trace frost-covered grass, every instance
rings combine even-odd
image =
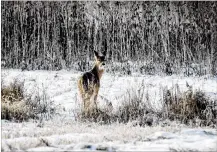
[[[42,119],[46,116],[47,118],[52,116],[53,113],[54,115],[55,109],[52,104],[52,103],[53,102],[48,99],[47,98],[46,92],[47,91],[43,90],[43,93],[40,97],[39,93],[35,94],[34,93],[34,97],[30,95],[26,96],[24,95],[26,91],[26,89],[24,89],[24,82],[26,81],[21,82],[17,82],[15,79],[14,81],[9,84],[11,85],[1,86],[1,103],[2,109],[1,113],[2,119],[11,120],[19,122],[26,121],[29,119]],[[2,83],[4,83],[4,80],[2,80]]]
[[[36,123],[29,122],[19,123],[2,122],[2,148],[5,150],[27,150],[31,151],[33,150],[38,151],[45,150],[88,150],[92,149],[93,150],[101,148],[117,150],[140,150],[167,151],[172,149],[181,150],[195,150],[208,151],[216,149],[217,133],[215,129],[197,128],[191,129],[173,123],[169,126],[165,127],[158,126],[152,127],[146,127],[134,126],[133,123],[123,124],[99,125],[95,123],[83,123],[68,121],[53,120],[45,123],[43,127],[38,127]]]
[[[217,134],[216,129],[204,128],[192,128],[189,126],[182,125],[175,122],[170,122],[165,125],[162,124],[150,127],[146,126],[141,127],[132,122],[125,124],[117,123],[113,123],[109,125],[102,125],[98,123],[88,123],[75,121],[76,113],[79,109],[79,104],[76,99],[77,93],[77,78],[81,74],[73,71],[28,71],[22,72],[19,70],[8,70],[4,69],[2,72],[3,86],[7,86],[15,79],[24,83],[25,93],[26,96],[30,95],[33,97],[38,93],[43,95],[43,90],[46,90],[47,98],[52,101],[57,109],[57,115],[48,121],[41,121],[33,120],[21,123],[16,123],[2,120],[2,150],[6,151],[9,150],[49,151],[56,150],[100,150],[141,150],[154,151],[179,150],[212,151],[216,150]],[[207,76],[201,77],[182,77],[174,75],[170,76],[151,76],[145,75],[143,76],[135,74],[131,76],[118,76],[106,74],[102,76],[99,101],[102,108],[106,105],[104,98],[113,104],[113,113],[117,112],[123,100],[126,95],[129,88],[133,88],[138,89],[138,84],[143,84],[148,96],[144,96],[144,98],[149,98],[150,102],[154,105],[156,109],[160,109],[162,106],[163,93],[162,88],[167,88],[169,89],[178,84],[181,91],[187,90],[186,82],[193,87],[194,90],[198,89],[204,92],[211,99],[217,99],[217,78]]]

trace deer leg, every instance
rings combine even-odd
[[[97,108],[97,104],[98,104],[97,100],[99,89],[99,87],[95,87],[94,92],[93,101],[94,99],[94,104],[95,108]]]
[[[82,112],[83,111],[86,109],[86,94],[82,83],[83,79],[81,77],[78,82],[78,99],[80,100]]]

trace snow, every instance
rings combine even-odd
[[[77,100],[77,80],[81,73],[73,71],[25,71],[2,69],[2,82],[3,87],[8,85],[15,80],[19,82],[24,82],[24,87],[26,96],[31,95],[33,98],[38,92],[41,96],[45,92],[48,99],[53,102],[58,109],[58,115],[51,120],[41,122],[34,120],[26,122],[18,123],[2,120],[2,150],[7,151],[21,150],[32,151],[64,151],[68,150],[81,151],[99,150],[104,151],[169,151],[173,150],[186,151],[217,151],[217,133],[216,129],[204,128],[190,128],[189,126],[179,125],[174,122],[168,126],[164,127],[160,126],[144,127],[136,126],[132,123],[124,124],[115,123],[108,125],[102,125],[95,123],[82,123],[74,120],[74,112],[78,109],[80,104]],[[171,88],[178,84],[181,90],[187,90],[186,82],[194,88],[205,92],[207,96],[213,99],[217,99],[217,79],[209,76],[199,77],[183,77],[174,75],[170,76],[151,76],[147,75],[121,76],[117,76],[109,74],[104,74],[101,81],[99,101],[102,108],[108,103],[105,102],[111,102],[115,111],[120,103],[121,99],[126,95],[129,88],[139,89],[142,83],[145,87],[145,92],[148,92],[150,99],[155,106],[159,108],[162,98],[162,88],[166,87]]]
[[[127,150],[146,151],[167,151],[173,149],[179,150],[212,151],[216,150],[217,134],[216,130],[212,129],[200,128],[182,128],[178,126],[172,125],[174,126],[162,127],[158,126],[152,127],[148,127],[132,126],[132,124],[122,124],[100,125],[92,123],[86,123],[72,122],[63,121],[64,125],[59,120],[55,125],[53,121],[49,121],[42,127],[38,127],[34,124],[30,122],[26,122],[21,125],[18,123],[7,123],[6,127],[4,123],[2,124],[4,132],[2,132],[2,145],[3,149],[7,149],[7,145],[10,145],[12,150],[26,150],[30,151],[63,150],[95,150],[101,148],[113,150],[118,150],[122,151]],[[11,137],[5,137],[10,131]],[[8,133],[5,131],[7,126]],[[33,128],[30,130],[26,129],[26,128]]]

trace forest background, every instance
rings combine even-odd
[[[134,72],[149,74],[163,73],[170,74],[201,75],[209,74],[213,75],[217,74],[217,8],[217,2],[213,1],[205,2],[174,2],[150,2],[146,1],[140,2],[134,2],[122,1],[118,2],[108,1],[89,2],[77,1],[3,1],[1,4],[1,41],[1,57],[4,62],[3,66],[7,68],[20,68],[30,70],[49,70],[72,69],[80,71],[84,71],[90,69],[92,65],[93,55],[94,50],[107,53],[108,72],[112,72],[123,71],[127,74]]]

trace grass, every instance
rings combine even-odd
[[[200,90],[193,90],[192,86],[189,86],[187,83],[186,85],[188,89],[186,91],[182,92],[181,93],[179,86],[177,85],[174,86],[173,89],[168,90],[168,89],[164,90],[164,110],[165,112],[163,113],[164,117],[168,118],[171,120],[178,120],[185,124],[190,124],[198,126],[216,126],[217,113],[216,106],[216,102],[208,98],[205,94],[205,93]]]
[[[52,104],[47,97],[46,92],[43,92],[42,96],[36,95],[35,99],[31,99],[31,97],[25,97],[24,92],[24,82],[20,83],[16,80],[8,86],[6,87],[1,86],[1,103],[2,107],[1,111],[2,119],[18,121],[26,121],[30,119],[41,119],[41,118],[46,116],[50,117],[55,111],[55,110],[52,105]]]
[[[92,109],[89,114],[85,115],[83,111],[74,113],[76,120],[96,122],[103,123],[112,123],[117,122],[121,123],[136,122],[136,124],[143,126],[151,126],[163,123],[168,120],[171,121],[178,121],[181,123],[194,126],[205,126],[216,127],[217,121],[217,102],[212,100],[205,95],[205,93],[200,90],[193,89],[193,87],[186,84],[188,90],[181,91],[178,85],[174,85],[171,89],[161,87],[159,91],[160,91],[162,95],[161,102],[156,101],[156,103],[162,104],[162,109],[155,109],[152,102],[159,99],[159,93],[155,96],[149,92],[150,88],[143,83],[139,83],[127,89],[126,93],[111,103],[121,103],[116,107],[115,112],[105,111],[101,109]],[[43,89],[42,94],[39,94],[32,98],[25,96],[24,83],[19,83],[15,80],[10,86],[5,87],[1,87],[2,119],[21,121],[25,121],[29,119],[36,119],[45,118],[49,119],[55,112],[55,108],[46,93],[46,89]]]
[[[151,105],[151,103],[146,99],[148,101],[144,102],[144,97],[145,99],[147,94],[144,90],[143,85],[138,88],[140,89],[136,89],[133,87],[128,89],[126,94],[121,98],[117,99],[121,104],[118,108],[117,112],[113,113],[110,113],[102,110],[98,108],[99,109],[92,109],[92,113],[91,111],[87,116],[83,110],[80,114],[80,116],[78,120],[85,121],[91,121],[105,123],[112,123],[116,122],[121,123],[126,123],[130,122],[135,121],[140,125],[146,125],[150,126],[154,124],[154,120],[159,114]],[[154,116],[155,118],[154,118],[150,116]]]
[[[200,90],[193,90],[192,86],[186,84],[188,89],[185,91],[180,91],[178,84],[174,86],[171,89],[163,88],[162,106],[162,110],[157,110],[151,103],[150,99],[151,95],[147,92],[148,88],[146,88],[142,83],[138,86],[129,88],[126,93],[122,98],[116,100],[121,103],[116,113],[110,113],[104,112],[99,109],[95,109],[88,115],[81,114],[80,120],[85,121],[90,121],[108,123],[117,122],[122,123],[126,123],[135,121],[137,125],[144,126],[150,126],[167,123],[168,125],[168,121],[174,121],[179,122],[183,124],[195,126],[203,126],[216,127],[217,113],[216,106],[216,102],[206,97],[205,93]]]

